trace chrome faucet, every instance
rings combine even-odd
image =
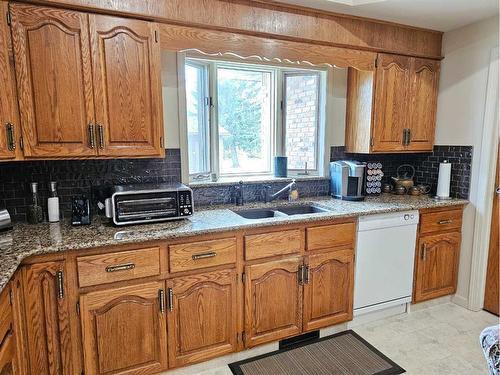
[[[288,192],[288,199],[291,200],[295,200],[292,196],[292,192],[296,190],[297,190],[297,186],[296,181],[295,179],[291,180],[293,181],[275,193],[274,194],[270,194],[271,185],[264,185],[262,190],[262,194],[263,200],[267,203],[271,202],[276,199],[283,195],[283,193]]]
[[[240,181],[238,185],[233,186],[232,191],[232,198],[237,206],[243,206],[244,204],[244,196],[243,185],[243,181]]]

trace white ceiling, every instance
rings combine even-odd
[[[449,31],[474,22],[494,16],[499,14],[499,0],[277,0],[281,2],[320,9],[340,13],[372,18],[443,31]]]

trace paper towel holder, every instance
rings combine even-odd
[[[441,201],[447,201],[452,199],[452,198],[449,194],[450,184],[451,174],[448,175],[448,185],[447,189],[448,191],[448,195],[446,196],[442,196],[438,195],[439,193],[439,186],[441,183],[441,166],[445,165],[450,166],[450,163],[447,161],[449,160],[445,160],[441,163],[440,164],[438,180],[438,186],[437,190],[438,190],[436,194],[433,198],[436,200]]]

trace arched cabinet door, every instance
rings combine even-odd
[[[151,282],[143,284],[93,292],[81,296],[80,303],[85,371],[86,375],[159,373],[167,368],[167,333],[164,282]]]
[[[88,16],[82,13],[58,9],[40,7],[29,5],[9,4],[12,20],[12,36],[15,60],[15,66],[20,115],[23,133],[25,157],[75,157],[97,155],[90,127],[94,120],[94,109],[88,24]]]
[[[299,334],[302,330],[302,290],[301,279],[299,275],[302,269],[302,258],[298,257],[284,259],[245,267],[245,344],[247,348]]]
[[[379,54],[377,61],[374,106],[374,121],[372,125],[372,132],[373,136],[372,149],[373,152],[385,152],[403,151],[405,148],[403,141],[404,130],[408,128],[408,93],[410,86],[410,76],[411,58],[403,56],[384,54]]]
[[[420,238],[416,256],[416,270],[414,286],[414,302],[418,302],[438,297],[455,293],[457,284],[458,266],[461,238],[461,234],[456,232],[424,236]]]
[[[168,307],[169,349],[169,362],[170,368],[177,367],[230,353],[236,350],[237,346],[237,279],[235,270],[223,270],[176,278],[167,281],[167,293],[169,301]]]
[[[50,375],[73,374],[78,370],[71,353],[75,343],[72,338],[71,326],[74,315],[69,306],[69,281],[66,275],[65,261],[55,261],[29,265],[22,268],[26,321],[27,343],[27,353],[29,360],[30,374]]]
[[[440,69],[440,62],[426,59],[413,59],[412,69],[411,96],[411,109],[409,113],[410,118],[409,122],[410,136],[410,141],[407,147],[408,151],[432,151],[434,143],[435,133],[438,88]]]
[[[160,156],[164,154],[162,148],[163,126],[160,72],[160,49],[158,24],[144,21],[97,15],[90,15],[90,29],[94,80],[97,140],[100,156]]]
[[[352,320],[353,314],[354,261],[354,254],[353,250],[338,250],[330,252],[318,254],[309,256],[306,265],[304,281],[304,312],[303,317],[304,331],[317,330],[317,329]]]

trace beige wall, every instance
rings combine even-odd
[[[471,202],[465,210],[463,228],[463,237],[457,294],[455,301],[466,306],[468,300],[475,211],[475,206],[480,198],[476,193],[478,181],[482,177],[478,175],[479,163],[479,154],[483,132],[483,122],[485,107],[486,91],[491,52],[493,48],[499,45],[499,20],[498,16],[443,34],[443,54],[445,58],[442,62],[437,115],[436,145],[470,145],[474,147],[470,198]]]
[[[175,52],[162,52],[162,83],[163,105],[163,110],[165,134],[165,148],[180,148],[179,133],[179,116],[178,93],[177,55]]]

